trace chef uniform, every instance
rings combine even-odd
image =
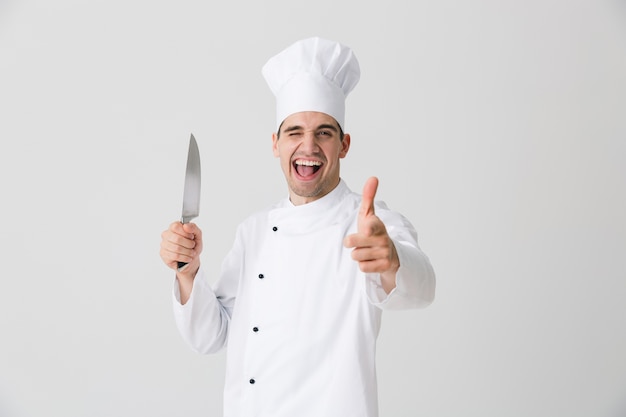
[[[177,325],[184,340],[198,353],[214,353],[227,346],[226,378],[224,392],[224,417],[374,417],[378,415],[375,357],[376,340],[380,327],[382,309],[423,308],[433,301],[435,286],[434,272],[428,259],[418,247],[416,232],[408,220],[379,201],[375,203],[375,213],[383,222],[396,248],[400,262],[396,277],[396,286],[388,295],[382,288],[379,274],[362,272],[351,256],[351,249],[343,247],[344,237],[357,231],[357,218],[362,196],[351,191],[341,179],[339,185],[324,197],[304,205],[293,206],[288,197],[273,206],[252,215],[239,225],[233,246],[223,262],[220,277],[213,287],[201,269],[196,276],[187,304],[181,305],[178,284],[174,285],[174,313]],[[358,62],[350,49],[337,43],[318,38],[310,38],[296,43],[268,61],[262,72],[277,97],[277,126],[290,114],[300,111],[321,111],[334,117],[343,128],[345,96],[358,82],[359,72]]]

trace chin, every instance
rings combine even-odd
[[[290,184],[290,188],[292,192],[300,197],[307,198],[312,198],[316,197],[320,194],[323,187],[319,183],[315,182],[308,183],[296,180],[292,180]]]

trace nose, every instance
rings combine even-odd
[[[315,134],[315,131],[306,131],[303,133],[302,140],[300,146],[301,149],[307,151],[311,152],[317,150],[318,148],[317,138]]]

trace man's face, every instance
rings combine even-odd
[[[340,128],[334,118],[324,113],[316,112],[301,112],[290,115],[283,121],[279,135],[273,134],[272,138],[274,155],[280,158],[281,166],[289,187],[291,202],[295,205],[305,204],[316,200],[326,195],[336,187],[340,178],[340,159],[346,157],[350,144],[350,136],[346,133],[340,141]]]

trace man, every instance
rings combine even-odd
[[[419,249],[415,230],[403,216],[388,209],[383,202],[374,202],[378,181],[374,176],[365,183],[362,196],[352,192],[340,177],[340,161],[349,152],[351,137],[344,130],[345,99],[360,77],[359,64],[351,50],[343,45],[320,38],[311,38],[297,42],[269,60],[263,69],[263,75],[276,96],[278,130],[272,136],[273,154],[279,159],[288,187],[288,197],[274,206],[253,215],[238,226],[233,247],[223,262],[220,277],[213,288],[200,268],[203,232],[194,224],[173,223],[162,235],[161,258],[174,271],[178,261],[189,263],[177,273],[174,288],[174,311],[177,325],[183,338],[198,353],[213,353],[228,345],[224,403],[224,417],[262,416],[281,417],[376,417],[378,412],[375,360],[375,345],[380,326],[382,310],[425,307],[433,301],[435,288],[434,272],[427,258]]]

